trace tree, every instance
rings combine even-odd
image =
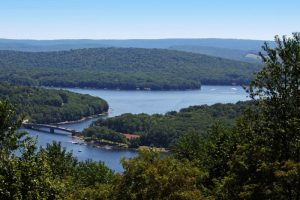
[[[76,168],[76,172],[75,176],[76,180],[76,183],[82,186],[88,187],[91,186],[96,186],[96,184],[104,184],[111,183],[111,182],[113,178],[113,171],[106,167],[104,163],[102,162],[97,162],[90,160],[85,160],[87,161],[79,162]]]
[[[170,157],[163,158],[162,159],[158,153],[151,151],[140,152],[138,157],[121,161],[125,170],[123,174],[118,177],[115,184],[114,193],[115,199],[132,200],[146,200],[150,199],[155,200],[195,200],[204,199],[201,193],[201,188],[197,186],[197,182],[205,176],[197,167],[193,167],[189,162],[181,162]]]
[[[36,148],[35,141],[29,138],[22,139],[27,133],[19,133],[18,130],[23,119],[16,116],[14,107],[7,101],[0,101],[0,127],[1,132],[0,147],[0,199],[56,199],[61,197],[60,195],[63,188],[59,181],[52,179],[52,172],[50,167],[48,164],[47,159],[45,154],[36,155],[35,152]],[[19,151],[19,155],[15,154]]]
[[[204,150],[204,146],[205,138],[194,130],[192,130],[187,133],[181,136],[171,145],[174,157],[180,160],[187,160],[191,162],[195,162],[198,164],[202,157],[203,159]]]
[[[66,148],[62,147],[60,142],[53,141],[53,143],[51,144],[47,144],[46,148],[41,148],[39,154],[45,154],[46,156],[52,172],[54,176],[53,178],[58,178],[63,179],[67,177],[68,176],[73,176],[75,172],[75,167],[77,166],[78,162],[76,158],[74,158],[71,152],[67,152]]]
[[[112,185],[114,178],[114,174],[112,170],[105,166],[103,162],[97,162],[90,160],[86,160],[78,163],[74,169],[75,173],[72,177],[72,181],[69,188],[73,188],[69,192],[65,197],[68,199],[88,199],[107,200],[111,199],[112,189]]]
[[[224,199],[300,199],[300,193],[299,180],[300,172],[299,168],[300,156],[300,33],[294,33],[292,38],[284,37],[282,39],[276,36],[275,41],[277,45],[273,50],[266,43],[263,48],[266,54],[260,53],[261,57],[265,65],[261,72],[258,73],[256,78],[251,84],[248,91],[251,97],[257,104],[257,109],[248,112],[238,124],[237,128],[240,135],[241,143],[237,145],[237,149],[229,163],[229,173],[223,180],[223,184],[221,188]]]
[[[7,100],[0,101],[0,150],[5,152],[9,154],[13,151],[21,147],[28,138],[24,140],[22,140],[26,134],[27,133],[17,131],[21,125],[22,123],[23,117],[18,117],[16,116],[16,112],[14,106]]]
[[[230,160],[233,153],[236,149],[236,144],[238,143],[238,139],[235,133],[235,130],[223,127],[221,124],[217,123],[211,127],[207,137],[203,137],[196,132],[192,131],[182,136],[173,144],[172,148],[173,156],[178,159],[182,161],[188,161],[199,168],[202,172],[206,172],[207,174],[206,178],[200,183],[205,186],[205,195],[208,196],[216,195],[216,187],[222,179],[226,174],[228,170],[227,162]]]

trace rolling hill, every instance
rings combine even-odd
[[[123,48],[151,48],[170,49],[189,52],[198,53],[206,55],[241,61],[246,62],[257,63],[261,60],[257,58],[258,52],[261,51],[261,47],[265,41],[259,40],[233,39],[226,39],[208,38],[206,39],[136,39],[120,40],[116,39],[104,40],[78,39],[45,40],[27,40],[5,39],[0,39],[0,50],[6,50],[23,51],[36,52],[59,51],[64,51],[73,49],[94,48],[120,47]],[[272,46],[274,46],[274,41],[266,41]]]
[[[167,90],[196,89],[200,88],[201,84],[224,85],[237,85],[248,84],[253,77],[253,73],[260,69],[259,65],[225,59],[192,53],[171,50],[157,49],[125,48],[96,48],[92,49],[82,49],[66,51],[48,52],[28,52],[6,51],[0,51],[0,80],[24,85],[66,87],[81,87],[98,88],[121,89],[136,89]]]
[[[234,60],[246,62],[255,63],[261,63],[261,59],[258,55],[259,50],[242,50],[226,48],[215,47],[201,46],[194,46],[190,45],[192,46],[173,46],[169,48],[169,49],[189,52],[202,54],[212,56],[224,58]]]

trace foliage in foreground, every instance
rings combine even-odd
[[[300,91],[300,34],[294,34],[292,38],[283,37],[283,39],[276,37],[277,48],[271,49],[267,44],[263,47],[268,56],[261,55],[265,65],[263,69],[257,76],[250,86],[249,91],[251,97],[257,101],[259,110],[250,112],[237,124],[237,128],[240,135],[241,141],[236,145],[237,149],[232,155],[232,159],[228,162],[229,170],[227,174],[223,179],[221,185],[222,190],[225,191],[224,197],[234,199],[240,198],[247,199],[300,199]]]
[[[207,175],[199,170],[200,169],[187,162],[181,162],[170,157],[162,159],[158,153],[152,152],[141,152],[138,157],[125,160],[121,160],[125,171],[123,175],[118,175],[116,180],[115,189],[115,199],[134,200],[162,199],[161,200],[173,199],[197,200],[204,199],[201,189],[197,183]]]

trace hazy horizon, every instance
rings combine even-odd
[[[266,1],[253,0],[249,1],[231,0],[224,1],[214,0],[207,1],[191,0],[187,1],[179,0],[153,0],[149,1],[131,0],[61,0],[57,1],[53,0],[9,0],[11,1],[1,1],[0,18],[5,20],[0,21],[1,30],[0,38],[17,39],[51,40],[64,39],[90,39],[99,40],[118,39],[122,40],[133,39],[203,39],[211,38],[230,39],[273,40],[275,35],[289,35],[293,32],[300,31],[300,13],[298,9],[300,6],[300,2],[296,0],[287,0],[283,2],[278,0]]]
[[[61,40],[92,40],[90,41],[97,40],[121,40],[119,41],[125,40],[123,41],[130,40],[215,40],[244,40],[263,41],[273,41],[272,39],[268,40],[260,39],[240,38],[54,38],[44,39],[26,38],[1,38],[0,36],[0,40],[29,40],[42,41]]]

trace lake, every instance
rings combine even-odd
[[[89,89],[67,88],[64,89],[75,92],[100,97],[106,100],[109,104],[111,111],[108,117],[116,116],[125,113],[144,113],[151,114],[158,113],[162,114],[171,111],[178,111],[182,108],[194,105],[211,105],[217,103],[234,103],[248,99],[247,95],[242,87],[224,86],[202,86],[201,90],[173,91],[128,91],[106,90]],[[72,151],[74,155],[80,160],[92,159],[98,161],[102,161],[110,168],[118,172],[122,172],[122,167],[119,162],[122,157],[130,158],[136,155],[137,152],[125,150],[112,150],[83,145],[72,144],[78,139],[75,139],[66,134],[53,134],[45,132],[27,130],[31,136],[38,137],[38,146],[45,146],[53,141],[60,141],[64,147],[66,147],[68,151]],[[92,121],[97,119],[90,119],[85,121],[77,123],[62,125],[80,131],[89,126]]]

